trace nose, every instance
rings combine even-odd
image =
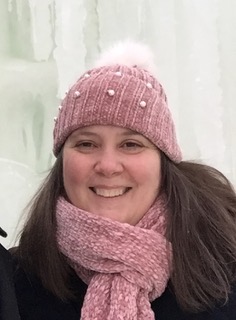
[[[123,166],[122,161],[117,153],[113,150],[103,150],[105,151],[101,151],[96,160],[94,168],[95,172],[106,177],[110,177],[122,173],[124,169]]]

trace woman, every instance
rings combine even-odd
[[[54,153],[57,159],[48,177],[32,201],[29,218],[23,230],[18,248],[14,256],[16,262],[15,283],[19,307],[22,319],[113,319],[166,319],[236,319],[236,289],[235,285],[236,271],[236,194],[227,179],[215,169],[199,164],[182,161],[181,153],[176,137],[174,125],[163,88],[149,70],[151,55],[146,47],[139,44],[125,43],[105,53],[96,67],[83,75],[71,88],[60,106],[54,129]]]

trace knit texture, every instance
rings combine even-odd
[[[67,202],[64,198],[60,197],[57,203],[57,238],[59,249],[68,259],[69,263],[84,282],[89,284],[83,305],[81,316],[81,320],[154,320],[154,315],[149,302],[163,294],[170,276],[172,257],[171,245],[165,238],[165,224],[167,214],[165,198],[160,196],[136,226],[117,222],[82,210]]]
[[[79,79],[71,88],[59,107],[59,112],[58,116],[55,120],[54,135],[54,155],[58,155],[67,137],[75,130],[84,126],[97,125],[113,125],[128,128],[145,136],[169,157],[173,162],[180,162],[182,158],[180,149],[177,141],[175,129],[172,117],[168,107],[166,95],[161,85],[151,73],[137,66],[132,67],[124,65],[117,64],[92,69],[83,75]]]

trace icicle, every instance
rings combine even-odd
[[[12,12],[12,4],[13,0],[8,0],[8,11],[11,12]]]
[[[58,0],[55,3],[56,16],[55,35],[56,48],[53,53],[57,65],[58,75],[58,83],[59,87],[58,92],[58,97],[60,98],[64,97],[64,93],[68,88],[81,74],[85,69],[85,62],[86,50],[84,42],[83,34],[84,22],[87,14],[85,9],[83,0],[72,0],[68,1]]]
[[[184,117],[184,125],[182,135],[186,135],[185,141],[186,145],[185,148],[191,147],[193,143],[195,147],[195,154],[191,154],[193,158],[201,159],[210,164],[222,169],[225,158],[225,145],[223,128],[222,123],[223,119],[222,94],[220,83],[219,47],[217,31],[218,7],[216,1],[212,1],[207,6],[205,1],[199,1],[194,4],[184,0],[182,5],[183,9],[181,12],[181,23],[179,26],[183,32],[180,36],[180,41],[179,45],[185,47],[182,51],[181,62],[179,66],[181,70],[179,80],[182,97],[183,106],[181,112]],[[187,136],[190,132],[193,141]],[[189,125],[185,122],[188,121]]]
[[[29,3],[31,15],[32,41],[33,41],[34,56],[36,61],[41,61],[48,60],[53,48],[52,30],[52,26],[50,20],[50,7],[54,1],[52,0],[36,1],[38,0],[29,0]]]

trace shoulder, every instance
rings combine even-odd
[[[20,319],[17,304],[14,287],[13,276],[13,268],[12,259],[10,254],[0,243],[0,319],[5,320],[11,320]]]
[[[0,243],[0,265],[1,267],[5,266],[9,266],[11,263],[12,259],[10,254],[7,249],[5,249]]]
[[[235,320],[236,318],[236,282],[232,287],[231,293],[230,293],[228,302],[225,304],[216,308],[216,313],[220,315],[221,314],[223,314],[225,317],[225,319]]]
[[[78,299],[75,301],[63,301],[61,300],[46,289],[44,287],[39,279],[35,275],[27,273],[20,265],[16,257],[14,257],[14,281],[17,300],[21,317],[22,320],[37,320],[54,319],[61,320],[65,319],[78,320],[80,317],[80,312],[83,302],[83,298],[78,295]],[[73,280],[73,284],[79,292],[84,290],[82,281],[77,277]]]
[[[162,320],[172,319],[179,320],[236,320],[236,283],[232,288],[231,294],[230,294],[228,302],[225,304],[220,304],[211,310],[206,311],[197,313],[187,313],[182,310],[178,304],[174,294],[168,287],[161,297],[152,302],[152,308],[155,314],[157,319]]]

